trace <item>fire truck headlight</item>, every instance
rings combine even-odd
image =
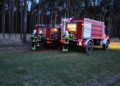
[[[82,46],[82,42],[78,42],[77,46],[78,44],[78,46]]]

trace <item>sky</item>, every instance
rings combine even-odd
[[[31,9],[31,5],[32,5],[31,1],[27,1],[28,7],[28,11],[32,10]],[[36,3],[39,3],[40,0],[35,0]]]

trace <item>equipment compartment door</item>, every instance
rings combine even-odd
[[[91,38],[91,29],[92,25],[91,27],[92,24],[88,22],[85,22],[84,25],[83,34],[83,38]]]

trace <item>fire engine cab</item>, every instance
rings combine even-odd
[[[37,35],[39,31],[43,33],[40,34],[42,34],[42,38],[44,46],[55,46],[59,45],[59,41],[61,38],[61,29],[60,25],[54,25],[56,26],[50,25],[45,25],[37,24],[35,28],[37,31]]]
[[[70,46],[79,46],[84,48],[85,52],[89,54],[93,51],[93,47],[94,45],[97,46],[103,46],[104,51],[105,50],[108,50],[108,46],[110,42],[109,35],[108,37],[105,33],[105,27],[104,22],[92,20],[93,19],[83,18],[76,19],[72,18],[64,18],[62,19],[61,28],[61,40],[62,42],[62,38],[66,30],[67,31],[68,31],[70,35]]]

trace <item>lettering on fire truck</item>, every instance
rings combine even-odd
[[[84,24],[83,37],[86,38],[91,38],[91,23],[87,22],[84,23]]]

